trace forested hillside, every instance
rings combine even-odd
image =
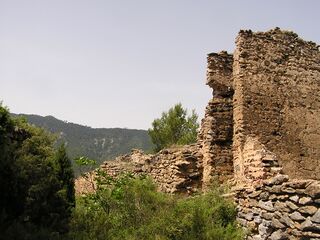
[[[41,127],[57,135],[58,137],[58,146],[62,141],[66,142],[67,151],[69,156],[73,158],[80,156],[86,156],[97,161],[99,163],[103,161],[111,159],[119,155],[130,152],[132,148],[138,148],[147,151],[152,149],[152,144],[146,130],[139,130],[115,128],[93,128],[60,120],[52,116],[45,116],[21,114],[11,114],[16,117],[19,116],[26,118],[28,122],[36,126]]]

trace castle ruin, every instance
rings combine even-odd
[[[115,162],[107,161],[102,167],[111,174],[115,175],[124,170],[128,169],[137,173],[146,173],[154,179],[161,191],[172,193],[184,193],[189,194],[200,189],[206,190],[212,181],[223,183],[228,182],[234,185],[235,200],[237,204],[239,224],[249,230],[248,239],[320,239],[320,55],[319,46],[312,42],[307,42],[299,38],[297,34],[277,28],[266,32],[240,31],[236,39],[236,47],[233,55],[226,52],[208,54],[207,83],[212,89],[213,95],[206,108],[196,144],[179,148],[165,149],[154,155],[146,155],[136,150],[130,155],[119,157]]]

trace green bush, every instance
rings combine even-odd
[[[103,239],[127,239],[138,240],[142,239],[159,240],[171,239],[175,240],[202,239],[242,239],[242,234],[235,224],[235,219],[236,213],[233,204],[225,200],[221,196],[221,192],[214,190],[206,194],[199,195],[188,197],[175,196],[157,192],[154,183],[147,177],[134,177],[128,173],[117,178],[111,177],[102,172],[98,172],[98,179],[97,190],[93,193],[88,194],[77,199],[77,207],[74,213],[71,225],[70,238],[79,240],[92,239],[98,240]]]

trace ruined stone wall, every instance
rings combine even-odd
[[[263,160],[263,154],[257,157],[254,152],[263,152],[263,149],[253,149],[252,146],[264,146],[265,150],[279,160],[284,172],[292,178],[307,179],[305,178],[320,179],[320,71],[320,53],[315,43],[302,41],[295,33],[275,29],[267,32],[240,31],[236,41],[236,49],[234,53],[233,75],[234,97],[234,136],[233,140],[235,175],[238,181],[247,182],[255,171],[255,167],[252,163],[256,162],[261,165]]]
[[[259,185],[249,188],[242,188],[237,191],[236,200],[238,212],[238,221],[248,232],[247,240],[259,239],[263,240],[268,239],[272,240],[287,239],[320,239],[320,182],[315,180],[289,180],[288,175],[279,175],[264,181]]]
[[[202,190],[202,155],[199,153],[197,145],[187,145],[185,146],[168,148],[163,150],[156,154],[145,154],[140,150],[133,150],[132,153],[120,156],[112,161],[106,161],[99,167],[110,175],[115,177],[127,172],[133,173],[134,175],[145,174],[151,177],[157,185],[159,191],[170,193],[190,194]],[[94,191],[94,174],[89,174],[87,179],[83,178],[78,178],[75,183],[76,187],[76,193],[79,194]]]
[[[232,70],[233,56],[224,52],[208,54],[207,83],[213,90],[213,97],[208,104],[205,111],[205,116],[201,123],[201,128],[198,137],[198,142],[200,151],[203,157],[202,163],[203,169],[203,186],[208,187],[212,181],[224,182],[233,177],[233,161],[232,148],[233,126],[233,111],[232,98],[233,94],[232,81]]]

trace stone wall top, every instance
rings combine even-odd
[[[232,54],[229,54],[225,51],[223,51],[219,53],[212,53],[208,54],[207,61],[208,61],[207,72],[207,80],[206,84],[210,86],[213,90],[213,95],[216,96],[223,96],[223,97],[232,95],[233,92],[232,87],[232,70],[233,58]]]

